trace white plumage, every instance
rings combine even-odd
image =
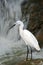
[[[35,49],[39,51],[40,49],[38,42],[35,36],[29,31],[25,29],[23,29],[24,25],[23,22],[19,21],[18,21],[15,23],[19,25],[19,33],[22,39],[25,41],[26,45],[29,45],[30,47],[34,47]]]
[[[27,49],[27,58],[28,56],[28,47],[29,45],[32,49],[32,47],[36,49],[38,51],[40,51],[40,48],[37,40],[35,36],[29,31],[25,29],[23,29],[24,25],[22,21],[18,21],[15,23],[19,25],[19,33],[21,37],[24,41],[26,43]]]
[[[20,31],[20,35],[25,42],[27,46],[28,45],[34,48],[39,51],[40,49],[38,42],[34,35],[29,31],[24,29],[24,31],[23,29],[21,33]]]

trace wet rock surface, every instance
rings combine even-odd
[[[37,60],[33,60],[23,61],[20,63],[16,65],[43,65],[43,60],[41,59],[35,59]]]

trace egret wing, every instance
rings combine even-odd
[[[35,48],[37,48],[35,47],[39,48],[38,42],[36,38],[30,31],[26,30],[25,29],[23,35],[24,33],[24,37],[26,44],[27,44]]]

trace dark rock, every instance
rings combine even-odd
[[[22,7],[22,15],[24,16],[21,16],[26,18],[27,14],[30,15],[29,18],[29,22],[27,26],[27,29],[31,31],[37,38],[39,41],[41,46],[43,46],[43,0],[28,0],[30,1],[25,2],[27,1],[23,2],[24,3],[26,4],[22,4],[21,9]]]

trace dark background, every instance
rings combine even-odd
[[[27,22],[29,22],[27,26],[28,31],[29,30],[35,35],[39,42],[41,48],[42,46],[43,48],[43,0],[24,0],[21,5],[22,15],[23,18],[24,16],[27,21],[27,15],[29,15],[29,21]]]

